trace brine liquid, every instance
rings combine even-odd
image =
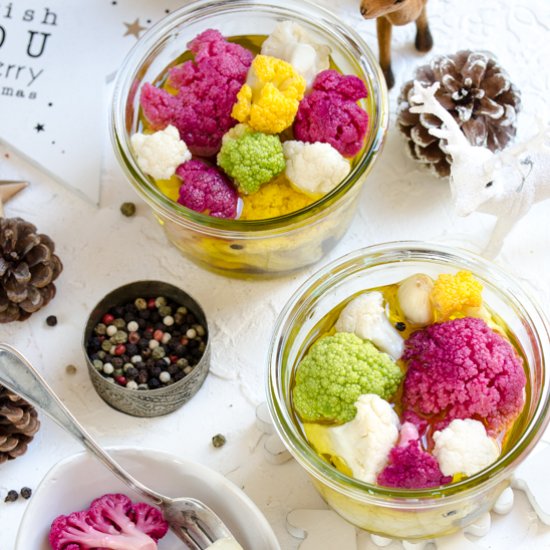
[[[418,328],[407,323],[400,309],[397,294],[399,283],[388,285],[360,291],[351,296],[336,307],[317,323],[305,339],[293,370],[293,379],[299,363],[313,344],[323,336],[331,335],[336,332],[334,327],[344,307],[358,295],[374,291],[382,292],[386,305],[386,312],[390,321],[394,325],[399,322],[405,323],[406,327],[400,334],[405,340]],[[501,446],[501,454],[507,452],[513,445],[517,439],[524,431],[528,423],[528,405],[531,399],[531,388],[526,356],[517,338],[502,319],[492,311],[485,303],[484,305],[491,315],[491,321],[513,346],[521,359],[526,376],[525,397],[525,404],[521,412],[511,425],[501,432],[496,438]],[[403,381],[390,403],[401,418],[401,401]],[[295,421],[299,426],[303,426],[296,411],[292,408]],[[398,359],[397,364],[406,372],[406,363]],[[432,443],[423,439],[424,448],[431,449]],[[290,386],[294,387],[294,378]]]

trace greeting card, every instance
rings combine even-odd
[[[0,3],[0,140],[61,182],[69,186],[93,202],[99,202],[101,163],[101,156],[108,120],[108,109],[104,102],[104,88],[107,76],[113,74],[128,51],[147,28],[174,9],[182,5],[182,1],[168,0],[157,2],[122,0],[81,0],[77,2],[67,2],[63,0],[14,0],[7,3]]]

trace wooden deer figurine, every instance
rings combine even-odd
[[[410,108],[410,112],[434,115],[442,121],[443,127],[429,129],[430,134],[447,141],[446,150],[452,157],[450,180],[451,192],[457,214],[463,216],[477,211],[497,216],[497,221],[488,244],[483,254],[490,258],[497,255],[503,245],[504,239],[515,223],[526,214],[534,203],[550,198],[550,127],[546,126],[541,128],[538,135],[524,143],[506,149],[498,153],[493,153],[488,148],[471,145],[452,116],[434,96],[440,84],[437,82],[428,88],[415,81],[412,95],[409,100],[415,104]]]
[[[361,0],[360,11],[363,17],[367,19],[377,18],[377,31],[380,63],[388,88],[392,88],[395,82],[391,66],[391,37],[393,24],[399,26],[415,21],[417,29],[415,45],[418,51],[425,52],[429,51],[433,45],[433,41],[428,24],[426,8],[427,0]]]

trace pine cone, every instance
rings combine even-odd
[[[490,55],[484,52],[460,51],[454,55],[435,57],[429,65],[417,67],[414,79],[404,84],[399,97],[398,125],[407,138],[410,151],[413,158],[431,167],[437,175],[444,177],[449,175],[452,159],[445,149],[445,141],[434,137],[427,131],[431,127],[439,127],[441,123],[438,118],[431,115],[410,113],[410,94],[415,80],[419,80],[425,87],[440,81],[440,87],[435,96],[453,116],[472,145],[488,147],[492,151],[502,150],[516,134],[516,115],[520,107],[520,92],[511,82],[507,74]]]
[[[38,234],[34,225],[20,218],[0,218],[0,324],[17,320],[22,321],[48,303],[55,295],[56,289],[53,283],[62,270],[62,264],[60,260],[54,253],[55,243],[46,235]]]
[[[37,417],[37,412],[35,408],[23,399],[0,385],[0,464],[8,460],[14,459],[20,456],[26,452],[28,444],[39,429],[40,423]]]

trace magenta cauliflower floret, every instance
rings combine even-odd
[[[180,165],[176,170],[176,174],[184,181],[180,188],[178,202],[183,205],[195,211],[216,217],[225,218],[235,218],[237,213],[238,195],[236,190],[228,178],[215,168],[199,160],[191,160]]]
[[[53,550],[86,550],[90,549],[109,550],[157,550],[156,542],[166,534],[168,526],[160,511],[144,503],[133,504],[127,496],[120,494],[106,494],[92,502],[88,510],[81,511],[59,516],[52,523],[49,535],[49,540]]]
[[[317,142],[329,143],[345,157],[352,157],[360,151],[363,145],[368,126],[368,114],[355,102],[367,96],[367,90],[363,80],[353,75],[343,75],[334,70],[325,70],[318,74],[313,84],[311,93],[305,97],[300,103],[293,128],[295,138],[300,141],[312,143]]]
[[[418,431],[409,422],[402,425],[400,442],[390,451],[388,464],[380,473],[377,478],[377,483],[383,486],[408,489],[419,489],[443,485],[452,482],[452,476],[444,476],[436,459],[426,451],[421,448]]]
[[[432,421],[434,430],[442,430],[455,418],[464,419],[469,418],[481,421],[486,427],[489,435],[494,435],[507,426],[520,412],[524,403],[524,388],[526,381],[522,361],[509,341],[491,329],[481,318],[460,318],[426,327],[412,334],[405,344],[405,351],[402,358],[407,364],[407,373],[405,378],[403,396],[404,417],[412,421],[416,419]]]
[[[168,84],[179,91],[173,95],[148,83],[143,86],[140,101],[144,115],[153,129],[162,129],[172,123],[179,130],[180,136],[193,154],[201,156],[213,156],[220,150],[222,136],[238,122],[231,117],[232,107],[236,100],[237,94],[245,81],[253,57],[252,53],[240,45],[228,42],[217,30],[209,29],[200,34],[188,44],[188,48],[195,56],[193,61],[187,61],[169,72]]]

